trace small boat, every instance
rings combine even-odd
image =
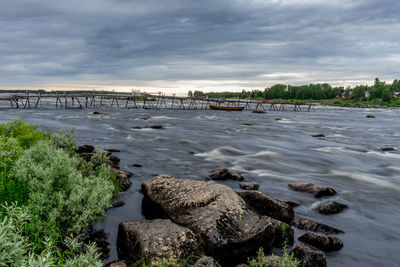
[[[223,106],[209,105],[210,109],[213,110],[217,110],[234,111],[241,111],[245,108],[243,107],[239,107],[227,106]]]

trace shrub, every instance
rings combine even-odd
[[[34,216],[37,220],[35,227],[33,227],[34,232],[46,235],[45,228],[52,233],[51,226],[54,226],[64,232],[72,232],[76,233],[88,225],[89,222],[102,216],[109,205],[109,201],[112,197],[113,187],[109,178],[110,176],[106,168],[101,168],[95,173],[85,176],[77,169],[82,160],[75,157],[71,157],[68,153],[61,149],[56,149],[53,145],[43,142],[39,142],[38,144],[27,150],[17,162],[13,171],[14,176],[20,181],[27,183],[30,189],[29,196],[29,204]]]
[[[50,139],[52,144],[58,148],[61,148],[73,155],[78,147],[78,144],[76,138],[76,133],[74,129],[69,130],[71,131],[66,131],[63,129],[61,129],[58,134],[52,134]]]

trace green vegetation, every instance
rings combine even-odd
[[[359,85],[353,88],[333,87],[328,84],[313,84],[297,86],[277,84],[263,90],[256,90],[237,92],[211,92],[207,93],[200,91],[189,91],[188,96],[227,99],[231,98],[238,99],[277,100],[282,101],[282,100],[314,102],[320,102],[331,105],[354,106],[364,107],[371,106],[400,107],[400,98],[393,98],[393,94],[400,91],[400,80],[394,80],[391,84],[383,82],[376,78],[373,86],[363,85]],[[344,97],[342,98],[335,98],[337,97]]]
[[[86,162],[75,154],[77,144],[74,132],[61,131],[58,135],[50,135],[43,132],[35,125],[25,124],[22,119],[0,124],[0,252],[0,266],[102,266],[99,256],[95,251],[94,245],[82,245],[80,233],[91,222],[102,217],[109,206],[110,199],[117,194],[119,189],[114,175],[110,175],[109,168],[105,163],[106,158],[103,152],[95,154],[90,162]]]

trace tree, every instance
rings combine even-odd
[[[359,85],[360,86],[356,86],[353,90],[353,95],[355,99],[361,99],[365,97],[365,93],[366,89],[365,86]]]
[[[382,101],[386,102],[390,102],[392,97],[392,93],[390,89],[386,88],[382,91],[381,96]]]
[[[189,98],[193,97],[193,93],[190,89],[190,91],[188,91],[188,96]]]

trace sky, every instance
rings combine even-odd
[[[295,85],[326,82],[333,85],[350,86],[373,83],[375,76],[389,82],[400,77],[400,1],[396,0],[212,0],[68,0],[64,1],[46,0],[0,0],[0,88],[7,89],[43,88],[49,90],[86,89],[126,91],[132,89],[139,89],[149,92],[168,92],[183,93],[189,90],[218,91],[233,91],[245,89],[262,89],[278,83]]]

